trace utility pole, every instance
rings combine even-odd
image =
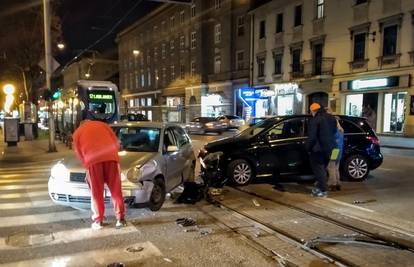
[[[51,52],[51,43],[50,38],[51,34],[50,27],[51,23],[50,10],[50,0],[43,0],[44,22],[44,34],[45,52],[46,80],[46,84],[47,90],[51,90],[51,84],[52,66],[51,61],[52,57]],[[49,152],[55,152],[57,151],[55,143],[55,130],[53,110],[53,100],[49,98],[48,103],[49,137]]]

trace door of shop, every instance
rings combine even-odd
[[[406,105],[405,101],[407,92],[397,92],[395,93],[386,93],[384,96],[384,108],[383,131],[385,133],[391,133],[398,134],[403,132],[405,119],[405,111]]]

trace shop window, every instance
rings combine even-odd
[[[324,11],[325,0],[317,0],[316,4],[317,14],[316,18],[319,19],[323,18],[324,17],[324,13],[325,9]]]
[[[279,53],[281,54],[275,54],[274,57],[274,74],[279,75],[277,74],[282,74],[282,62],[283,54]]]
[[[135,98],[134,100],[134,104],[137,108],[138,107],[140,106],[139,99],[140,98]]]
[[[129,107],[134,107],[134,99],[130,99],[129,102]]]
[[[302,5],[300,5],[295,7],[294,18],[294,25],[295,27],[298,26],[302,25]]]
[[[147,119],[151,121],[152,121],[153,117],[152,119],[152,112],[153,111],[149,110],[147,112]]]
[[[265,30],[266,22],[267,21],[263,20],[261,22],[260,20],[259,31],[259,39],[261,39],[265,38],[265,34],[266,28]]]
[[[384,27],[383,32],[383,56],[392,56],[396,55],[397,45],[397,38],[398,26],[396,25],[391,25],[393,26]]]
[[[141,102],[141,106],[144,107],[146,106],[146,99],[145,98],[141,98],[140,100]]]
[[[239,16],[237,19],[237,35],[240,36],[244,36],[245,28],[245,17],[243,16]]]
[[[147,98],[147,106],[152,106],[152,98]]]
[[[276,33],[284,32],[283,31],[283,13],[279,13],[278,15],[277,13],[276,22]]]
[[[258,77],[264,77],[265,75],[265,59],[264,57],[262,58],[258,58]]]
[[[365,60],[365,47],[366,33],[362,33],[354,35],[354,51],[353,60],[357,62],[357,61],[361,61]]]

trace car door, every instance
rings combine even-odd
[[[164,132],[163,145],[163,156],[165,160],[166,164],[166,169],[165,173],[166,181],[166,188],[168,192],[175,187],[180,183],[181,179],[181,174],[180,172],[181,168],[179,163],[180,159],[179,151],[172,152],[168,152],[167,150],[169,146],[173,146],[178,147],[178,145],[173,132],[172,128],[166,128]]]
[[[279,174],[286,175],[301,174],[308,163],[307,154],[305,146],[306,139],[305,132],[305,118],[294,118],[292,119],[288,119],[280,122],[264,133],[262,135],[263,144],[258,152],[261,164],[267,172],[274,171]]]
[[[179,151],[178,150],[177,163],[179,167],[182,179],[178,182],[182,183],[184,178],[188,178],[189,172],[193,163],[194,155],[194,153],[193,148],[191,144],[190,139],[183,129],[180,127],[172,127],[175,139],[176,139]]]

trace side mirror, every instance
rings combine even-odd
[[[169,146],[168,145],[167,150],[168,153],[177,152],[179,150],[177,146]]]

